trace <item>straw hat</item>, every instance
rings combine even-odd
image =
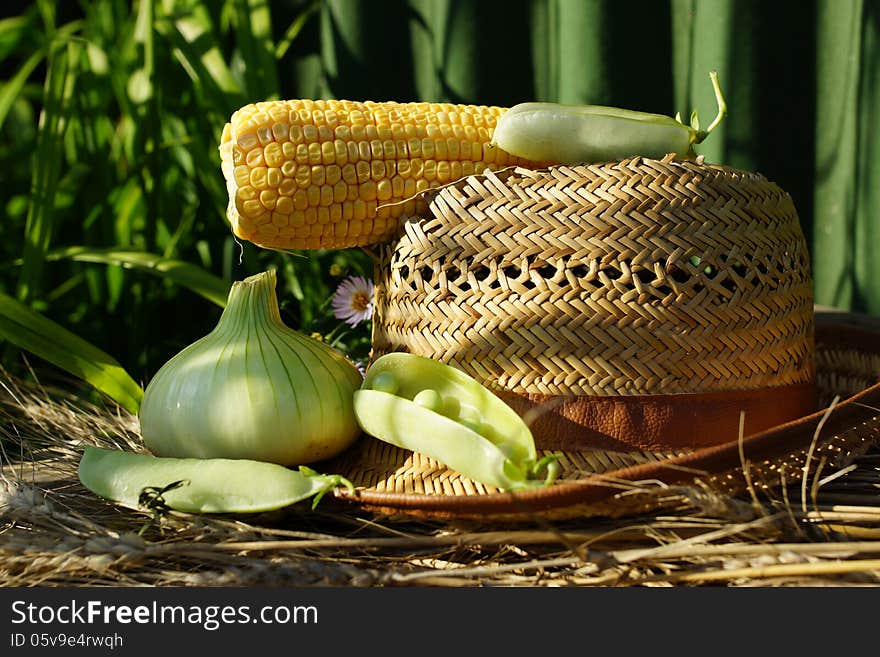
[[[539,453],[560,453],[561,476],[552,486],[511,494],[480,485],[426,457],[365,436],[329,466],[355,483],[355,492],[337,491],[337,499],[376,511],[424,516],[523,518],[621,514],[660,506],[667,486],[698,486],[724,493],[775,488],[800,481],[818,469],[839,467],[880,440],[880,322],[844,313],[814,312],[808,251],[791,197],[760,174],[670,157],[534,170],[516,168],[470,177],[429,193],[429,216],[408,219],[398,239],[378,248],[372,357],[403,350],[447,362],[491,388],[529,422]]]

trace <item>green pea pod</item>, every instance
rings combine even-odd
[[[701,130],[696,112],[692,114],[690,126],[669,116],[594,105],[566,105],[551,103],[524,103],[513,106],[499,118],[492,141],[510,154],[534,161],[568,164],[606,162],[633,156],[660,158],[670,153],[692,157],[694,144],[701,143],[726,115],[727,109],[716,74],[713,70],[710,74],[718,106],[718,114],[706,130]]]
[[[319,474],[302,466],[298,472],[276,464],[257,461],[213,458],[209,459],[161,457],[87,446],[80,461],[78,473],[82,484],[95,494],[133,508],[144,507],[144,494],[161,495],[162,503],[171,509],[194,513],[248,513],[275,510],[314,496],[317,498],[338,485],[352,485],[340,476]]]
[[[556,464],[552,458],[538,459],[533,437],[528,427],[513,410],[481,384],[457,369],[430,359],[406,353],[392,353],[377,359],[369,369],[361,388],[354,393],[354,411],[360,426],[366,433],[391,444],[429,456],[475,481],[507,490],[514,490],[548,484],[555,478]],[[544,479],[535,478],[543,473]]]

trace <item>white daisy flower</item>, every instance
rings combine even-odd
[[[335,317],[344,321],[353,327],[359,323],[371,319],[373,311],[373,300],[374,286],[372,281],[359,276],[349,276],[339,284],[332,300],[332,307]]]

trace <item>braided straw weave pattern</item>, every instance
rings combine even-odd
[[[393,351],[407,351],[450,363],[486,384],[517,392],[556,395],[638,395],[752,389],[814,380],[812,295],[808,251],[790,195],[758,174],[668,157],[661,161],[638,158],[603,164],[529,170],[517,168],[471,176],[430,194],[430,216],[408,219],[402,237],[378,251],[373,337],[374,357]]]

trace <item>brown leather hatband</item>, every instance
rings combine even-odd
[[[596,448],[618,450],[665,451],[722,444],[739,437],[740,412],[744,412],[744,437],[807,415],[817,410],[817,397],[814,383],[804,383],[758,389],[716,392],[629,396],[584,396],[566,397],[495,390],[496,394],[529,422],[537,448],[569,450]]]

